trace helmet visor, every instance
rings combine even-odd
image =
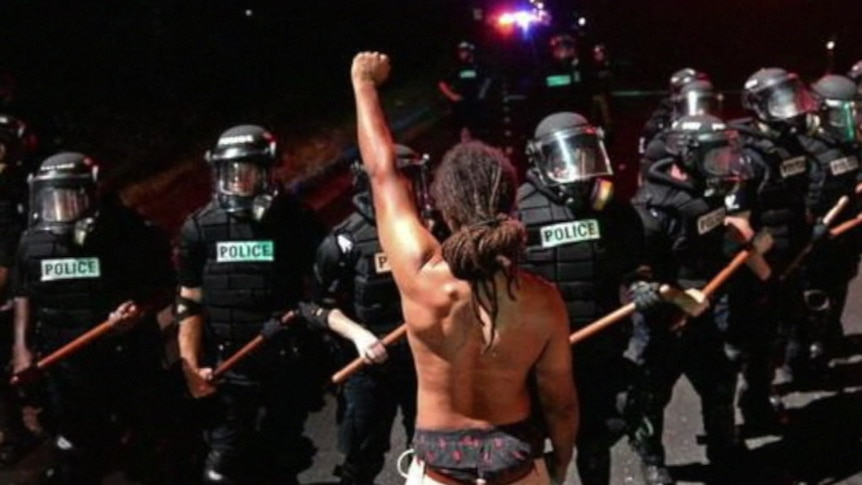
[[[847,142],[852,142],[858,140],[859,122],[859,108],[856,102],[850,101],[827,100],[823,123],[825,129],[841,140]]]
[[[778,120],[786,120],[812,111],[815,105],[812,97],[798,80],[794,82],[781,84],[771,91],[766,100],[766,112],[770,118]]]
[[[737,132],[731,132],[726,139],[716,143],[705,144],[702,159],[702,168],[706,176],[710,178],[744,180],[750,178],[751,174],[751,167],[746,157],[744,157],[740,140]]]
[[[220,193],[227,195],[245,197],[253,196],[265,189],[266,178],[263,169],[256,164],[248,162],[239,162],[233,161],[223,163],[219,169],[218,182],[218,189]]]
[[[536,148],[537,153],[536,160],[537,167],[549,181],[559,184],[564,184],[591,179],[602,176],[613,175],[611,164],[602,141],[597,132],[594,128],[576,128],[552,133],[538,140]]]
[[[46,187],[40,191],[35,201],[40,220],[49,223],[62,223],[73,222],[80,218],[89,208],[89,197],[85,188],[51,187]]]
[[[711,114],[717,112],[717,98],[711,93],[691,91],[687,93],[678,95],[676,110],[677,116],[693,116]]]

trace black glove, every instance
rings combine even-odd
[[[284,327],[281,322],[280,318],[276,317],[272,317],[264,323],[262,328],[260,334],[264,339],[268,340],[276,336]]]
[[[812,233],[811,238],[812,243],[816,243],[823,239],[829,232],[829,229],[824,222],[822,218],[818,218],[814,225],[812,229]]]
[[[646,312],[654,308],[664,301],[659,291],[660,285],[655,282],[637,281],[628,286],[632,301],[635,305],[637,312]]]
[[[323,307],[313,302],[304,302],[300,301],[298,304],[298,310],[302,318],[308,323],[310,328],[317,330],[324,330],[329,328],[328,321],[328,317],[331,310]]]

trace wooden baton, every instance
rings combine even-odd
[[[213,380],[222,376],[241,361],[257,350],[268,340],[275,335],[269,335],[262,332],[218,365],[213,372]],[[284,314],[279,320],[280,329],[296,318],[299,314],[296,312],[291,311]]]
[[[32,367],[21,372],[14,374],[9,381],[13,385],[17,385],[27,380],[33,379],[41,372],[76,353],[98,340],[114,329],[119,323],[130,318],[135,318],[143,313],[143,309],[138,309],[126,318],[109,318],[63,346],[41,359]]]

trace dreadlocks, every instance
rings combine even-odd
[[[498,311],[497,288],[493,277],[501,270],[506,278],[506,289],[510,298],[514,298],[513,287],[516,283],[516,265],[525,244],[526,233],[522,224],[508,216],[514,208],[517,186],[514,168],[502,152],[479,141],[472,141],[456,145],[446,153],[436,173],[431,191],[438,208],[444,215],[453,233],[442,245],[442,254],[455,277],[469,282],[472,292],[473,308],[478,320],[480,307],[491,316],[491,333],[490,346],[496,332],[496,318]]]

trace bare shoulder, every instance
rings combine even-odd
[[[568,328],[568,322],[566,306],[558,289],[552,282],[537,275],[526,271],[519,271],[518,275],[520,299],[522,303],[522,309],[525,315],[529,315],[532,322],[543,322],[547,324],[549,330],[561,326]]]
[[[552,301],[561,300],[557,287],[550,281],[534,273],[522,270],[518,270],[518,276],[519,286],[523,292],[527,294],[529,298],[548,303]]]

